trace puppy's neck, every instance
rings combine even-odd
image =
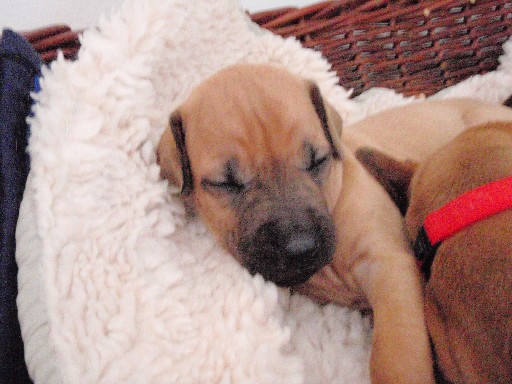
[[[403,219],[398,209],[384,189],[362,165],[356,158],[353,152],[346,147],[343,168],[343,188],[333,214],[338,231],[337,235],[344,241],[339,242],[334,261],[338,268],[352,275],[348,278],[362,283],[367,280],[368,274],[379,269],[383,259],[378,255],[384,253],[389,255],[406,253],[410,248],[404,235]],[[369,288],[361,287],[367,296]]]

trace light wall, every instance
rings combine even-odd
[[[242,5],[251,12],[255,12],[265,10],[282,7],[289,6],[303,7],[315,3],[320,2],[320,0],[274,0],[241,0]]]
[[[68,24],[74,29],[79,29],[91,26],[95,24],[101,14],[110,13],[112,9],[118,7],[124,0],[0,0],[0,29],[7,27],[20,31],[34,29],[43,26],[60,23]],[[242,6],[252,12],[287,6],[302,6],[317,2],[313,0],[241,0]]]

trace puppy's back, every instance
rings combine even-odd
[[[510,122],[496,122],[480,125],[465,131],[439,150],[432,156],[417,170],[411,183],[411,194],[416,196],[415,201],[411,201],[411,205],[417,204],[419,209],[423,210],[423,215],[435,211],[448,202],[468,191],[477,187],[512,175],[512,121]],[[410,206],[409,210],[416,210],[415,206]]]
[[[432,269],[432,274],[426,290],[427,300],[436,304],[437,318],[428,322],[439,340],[434,337],[437,352],[446,365],[459,373],[462,382],[503,383],[512,383],[512,210],[508,210],[471,225],[443,242],[439,247]],[[444,148],[420,171],[431,184],[429,190],[433,194],[430,213],[463,193],[486,183],[512,176],[512,123],[499,122],[476,127],[465,132]]]

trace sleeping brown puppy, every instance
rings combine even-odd
[[[337,112],[323,100],[318,88],[313,82],[293,76],[285,70],[267,65],[238,65],[224,69],[199,85],[171,116],[158,148],[158,156],[163,176],[181,187],[185,205],[197,212],[221,244],[246,268],[281,286],[292,287],[323,302],[329,301],[358,308],[373,308],[374,326],[371,372],[373,383],[406,384],[433,382],[431,354],[424,318],[421,279],[404,233],[402,217],[387,193],[354,157],[355,149],[361,145],[370,145],[409,157],[421,158],[465,128],[468,122],[484,121],[504,111],[474,101],[462,100],[418,105],[383,114],[343,130],[344,141],[340,138],[342,122]],[[403,135],[406,126],[411,135]],[[396,112],[403,120],[397,123]],[[379,135],[385,130],[389,136]]]
[[[410,240],[415,242],[415,251],[423,264],[423,269],[428,279],[425,292],[426,320],[441,371],[449,382],[459,384],[512,384],[512,122],[487,123],[467,130],[422,163],[417,168],[412,162],[400,162],[372,149],[359,150],[357,156],[387,188],[401,205],[407,208],[405,219]]]

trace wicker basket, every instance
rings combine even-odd
[[[285,8],[251,15],[254,21],[277,34],[284,36],[296,36],[304,46],[321,51],[337,72],[342,86],[354,89],[354,96],[372,87],[388,87],[408,95],[422,93],[429,95],[475,74],[480,74],[496,69],[499,56],[503,53],[502,45],[512,34],[512,0],[339,0],[319,3],[305,8]]]
[[[338,75],[342,86],[354,89],[354,96],[372,87],[387,87],[408,95],[423,93],[429,95],[475,74],[481,74],[495,69],[499,65],[498,58],[503,53],[502,45],[512,34],[512,0],[338,0],[318,3],[304,8],[285,8],[252,14],[252,19],[263,27],[279,35],[297,37],[305,47],[321,51]],[[73,58],[79,48],[78,34],[65,26],[54,26],[25,34],[47,63],[57,56],[57,49],[61,49],[66,57]]]
[[[74,59],[80,47],[79,37],[80,31],[73,31],[69,26],[63,25],[53,25],[32,31],[23,33],[22,34],[31,44],[40,55],[43,62],[48,63],[56,59],[59,51],[63,53],[64,57],[68,59]]]

